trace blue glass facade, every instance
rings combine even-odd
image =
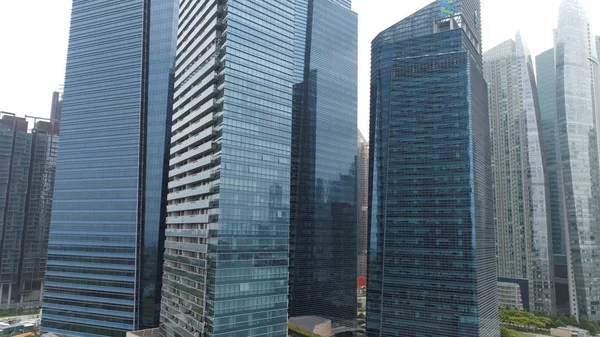
[[[142,267],[137,281],[142,287],[141,299],[138,304],[140,327],[157,327],[160,313],[160,300],[164,244],[166,209],[166,188],[168,180],[168,156],[170,144],[171,119],[172,115],[174,75],[175,68],[174,59],[176,48],[176,32],[179,0],[151,0],[149,12],[150,16],[148,58],[147,110],[145,144],[146,151],[144,173],[144,226],[138,235],[141,249],[138,253],[142,260],[138,265]]]
[[[479,22],[479,0],[454,1],[451,15],[443,1],[433,3],[381,33],[372,43],[370,181],[370,217],[367,310],[367,336],[499,336],[499,325],[496,280],[495,235],[492,204],[490,146],[487,104],[487,86],[482,74],[481,29]]]
[[[287,326],[292,105],[292,81],[294,65],[294,5],[286,0],[235,0],[223,1],[204,0],[200,1],[181,1],[180,6],[173,117],[170,150],[166,239],[160,327],[161,336],[250,337],[287,337]]]
[[[357,196],[356,177],[357,135],[357,14],[349,9],[351,3],[326,0],[306,1],[298,1],[296,5],[300,13],[307,13],[305,25],[296,21],[297,37],[294,47],[305,52],[296,53],[296,82],[294,88],[292,151],[292,172],[290,260],[290,295],[289,316],[316,315],[326,317],[335,321],[356,320],[356,301],[357,249],[352,243],[357,242]]]
[[[164,224],[164,201],[166,194],[164,169],[170,117],[174,58],[177,4],[176,0],[94,1],[74,0],[73,4],[62,116],[62,137],[60,145],[48,253],[48,269],[45,282],[43,306],[42,331],[81,336],[124,336],[126,331],[157,326],[161,267],[161,259]]]
[[[550,213],[552,245],[553,256],[556,305],[556,310],[558,314],[570,315],[573,300],[569,287],[569,282],[573,283],[571,270],[570,262],[567,258],[567,249],[564,219],[562,170],[559,159],[560,153],[558,138],[558,126],[556,92],[556,80],[555,49],[549,49],[536,57],[536,69],[543,139],[542,148],[546,165],[550,206]]]

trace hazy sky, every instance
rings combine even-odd
[[[63,83],[68,36],[71,0],[0,0],[0,111],[7,111],[23,115],[49,117],[51,93]],[[482,0],[482,18],[484,51],[514,36],[519,29],[528,43],[532,54],[536,55],[552,47],[552,30],[557,26],[558,10],[561,0]],[[370,42],[379,32],[431,2],[430,0],[353,0],[353,9],[359,13],[359,127],[368,138],[368,119]],[[600,35],[595,24],[600,25],[600,0],[579,0],[586,9],[594,32]]]

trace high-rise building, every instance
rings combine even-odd
[[[556,313],[570,315],[571,311],[571,305],[575,299],[574,291],[575,287],[570,259],[568,258],[565,230],[565,212],[563,199],[563,192],[562,171],[560,163],[560,149],[558,139],[558,122],[557,115],[555,49],[550,49],[536,56],[536,72],[543,140],[542,147],[546,167],[547,189],[549,194],[552,247],[554,270],[554,280]]]
[[[53,120],[60,121],[61,117],[62,109],[62,92],[60,91],[54,91],[52,95],[52,99],[51,110],[50,119]]]
[[[506,41],[484,53],[484,76],[488,84],[494,196],[494,206],[496,231],[498,276],[502,283],[524,283],[525,287],[518,287],[527,294],[522,301],[524,309],[541,313],[550,313],[555,311],[553,268],[550,215],[546,173],[542,152],[541,125],[538,97],[532,59],[520,35],[518,33],[515,39]]]
[[[490,141],[486,82],[483,76],[481,42],[480,2],[476,0],[443,1],[434,2],[379,34],[372,43],[371,94],[369,250],[366,336],[392,336],[400,333],[405,336],[500,336],[499,327]]]
[[[73,0],[61,121],[61,139],[58,156],[53,208],[48,249],[48,262],[43,298],[42,332],[80,336],[123,336],[128,331],[158,326],[159,315],[167,183],[166,179],[172,103],[177,9],[179,0],[146,0],[132,1],[110,0]]]
[[[597,56],[599,56],[600,54],[600,36],[596,36],[595,38],[596,48]]]
[[[0,309],[38,307],[41,302],[41,291],[45,273],[47,249],[57,152],[59,125],[57,121],[34,121],[33,127],[29,131],[27,120],[5,113],[0,113],[0,267]]]
[[[351,324],[356,321],[357,251],[357,207],[357,14],[350,9],[352,1],[312,0],[296,0],[294,88],[292,131],[291,211],[289,317],[315,315],[330,319],[336,324]]]
[[[358,149],[357,172],[357,192],[358,202],[357,206],[358,222],[358,261],[357,270],[358,276],[362,276],[366,277],[367,273],[367,261],[368,239],[368,216],[369,164],[369,144],[360,131],[358,131]]]
[[[564,245],[565,259],[567,270],[563,273],[557,273],[557,277],[566,277],[569,288],[569,307],[571,315],[596,321],[600,319],[600,284],[594,275],[600,268],[600,197],[598,193],[600,186],[600,164],[598,156],[598,106],[595,95],[598,91],[596,80],[598,63],[594,38],[591,34],[589,22],[584,10],[577,0],[564,0],[560,7],[558,27],[555,32],[556,97],[558,162],[561,170],[561,195],[559,199],[562,203],[564,231],[561,241]]]
[[[180,1],[178,44],[169,168],[167,221],[160,331],[162,336],[203,337],[283,337],[287,336],[288,278],[289,260],[291,143],[294,54],[294,6],[283,0],[264,0],[252,2],[238,0],[220,1],[208,0]]]

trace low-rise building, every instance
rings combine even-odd
[[[332,335],[332,324],[331,320],[316,316],[299,316],[289,318],[289,323],[298,327],[304,330],[309,331],[324,337],[328,337]]]
[[[498,282],[498,294],[499,304],[500,308],[509,308],[513,309],[524,310],[524,308],[521,293],[520,285],[516,283],[502,282]]]

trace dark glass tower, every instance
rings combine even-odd
[[[560,150],[558,138],[558,124],[557,113],[555,49],[549,49],[536,57],[536,69],[543,139],[542,146],[546,167],[550,205],[550,213],[552,245],[554,272],[554,282],[557,314],[570,315],[575,304],[574,283],[574,277],[572,271],[571,259],[567,258],[570,254],[567,249],[565,225],[565,213],[563,197],[562,169],[560,163]]]
[[[56,163],[59,126],[58,122],[36,121],[32,129],[28,131],[28,123],[25,119],[2,113],[0,120],[0,296],[0,309],[7,309],[26,307],[36,307],[40,306],[42,284],[45,274],[48,237]]]
[[[62,111],[62,125],[48,253],[48,269],[45,282],[41,331],[80,336],[124,336],[126,331],[157,326],[159,315],[166,190],[166,167],[171,116],[176,24],[178,0],[142,0],[132,1],[110,0],[73,0],[71,26]]]
[[[312,0],[296,1],[295,79],[292,142],[290,269],[289,317],[312,315],[322,316],[337,321],[356,320],[357,233],[357,180],[356,176],[357,140],[357,14],[350,9],[350,1]]]
[[[496,282],[495,233],[493,221],[489,126],[487,106],[487,87],[482,71],[480,4],[478,0],[447,1],[443,0],[431,4],[382,32],[372,43],[370,167],[370,232],[367,301],[367,336],[428,336],[500,336]]]

